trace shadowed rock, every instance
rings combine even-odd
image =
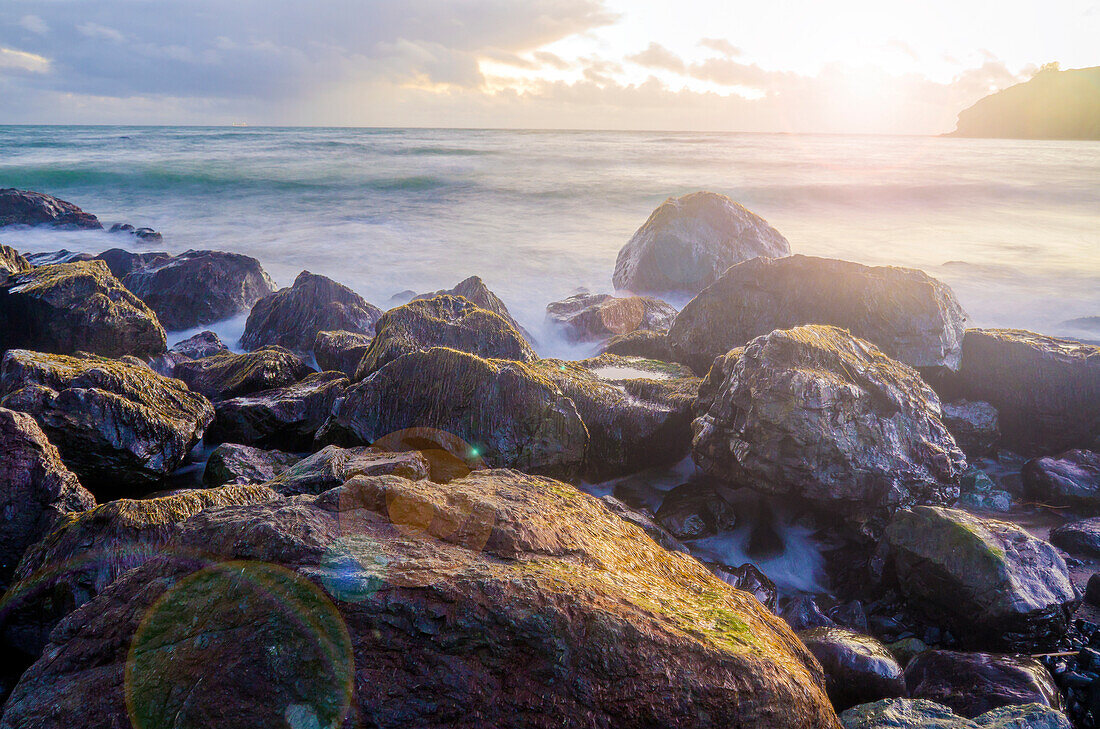
[[[698,192],[675,199],[671,198],[656,209],[649,219],[618,254],[613,280],[616,288],[637,293],[697,293],[714,282],[731,266],[759,256],[778,257],[789,255],[790,249],[787,240],[761,218],[725,196],[707,192]]]
[[[66,264],[45,265],[13,274],[0,281],[0,350],[22,348],[70,355],[79,350],[114,357],[125,355],[150,356],[164,352],[166,348],[165,332],[153,311],[119,282],[101,260]]]
[[[906,686],[901,667],[883,644],[874,638],[845,629],[822,627],[800,632],[799,637],[819,662],[825,672],[827,692],[835,709],[840,712],[857,705],[906,695]]]
[[[1025,464],[1023,472],[1025,492],[1030,499],[1051,505],[1077,507],[1092,512],[1100,512],[1100,453],[1086,450],[1072,450],[1055,457],[1037,458]]]
[[[120,279],[135,270],[151,265],[169,260],[172,256],[165,252],[157,252],[135,253],[122,249],[117,248],[105,251],[96,256],[94,260],[102,260],[107,264],[113,275]]]
[[[206,464],[203,474],[203,484],[207,487],[216,487],[226,485],[262,484],[270,481],[294,464],[301,460],[300,456],[275,450],[263,450],[239,444],[223,443],[213,450]]]
[[[1057,710],[1062,709],[1062,697],[1047,669],[1035,659],[1022,656],[995,655],[979,653],[967,653],[933,650],[914,657],[905,670],[905,680],[910,697],[929,700],[948,707],[961,716],[969,718],[978,717],[994,709],[1006,706],[1038,704]]]
[[[662,332],[667,330],[676,315],[676,309],[665,302],[651,297],[635,296],[618,298],[608,294],[578,294],[561,301],[551,303],[546,308],[548,320],[559,327],[570,342],[602,341],[617,335],[624,335],[641,330]]]
[[[343,484],[354,477],[396,476],[414,481],[426,479],[430,474],[430,465],[427,457],[418,451],[390,452],[368,447],[342,448],[335,446],[327,446],[320,451],[305,458],[287,468],[267,484],[279,493],[290,496],[304,494],[320,494]]]
[[[727,502],[711,487],[705,484],[687,483],[670,490],[655,515],[655,519],[677,539],[694,539],[714,535],[720,531],[732,529],[737,524],[737,515],[732,505]]]
[[[244,354],[224,353],[201,359],[181,362],[175,365],[173,376],[185,382],[192,390],[203,394],[216,402],[288,386],[300,381],[314,372],[300,357],[281,347],[265,347],[256,351]]]
[[[640,330],[627,334],[614,336],[608,340],[601,351],[601,354],[613,354],[621,356],[631,356],[673,363],[674,359],[667,338],[667,333],[651,331]]]
[[[1086,519],[1074,521],[1059,526],[1051,530],[1049,537],[1051,543],[1063,550],[1072,554],[1085,555],[1091,558],[1100,558],[1100,516]]]
[[[133,271],[122,280],[125,286],[141,298],[155,311],[166,328],[173,331],[187,329],[220,321],[250,309],[260,299],[275,290],[274,283],[256,259],[239,254],[205,250],[190,250],[184,253]]]
[[[43,193],[6,188],[0,190],[0,227],[15,225],[45,225],[53,227],[71,229],[99,229],[103,227],[95,216],[85,212],[73,204]]]
[[[669,331],[669,340],[674,356],[702,373],[708,370],[714,358],[769,332],[809,324],[829,325],[848,330],[853,335],[872,342],[887,355],[913,367],[958,369],[966,316],[952,291],[944,284],[918,270],[893,267],[870,267],[846,261],[798,255],[774,260],[761,258],[741,263],[725,272],[718,281],[702,292],[678,314]]]
[[[176,365],[182,362],[209,357],[231,352],[223,343],[215,332],[204,331],[174,345],[165,353],[149,359],[148,364],[155,371],[167,377],[173,377]]]
[[[778,600],[778,589],[772,581],[751,563],[747,563],[737,567],[716,563],[706,563],[709,569],[724,582],[734,588],[753,595],[760,603],[772,613],[776,612]]]
[[[369,347],[372,340],[372,335],[345,331],[321,331],[314,340],[312,352],[321,371],[335,371],[342,372],[350,378],[354,378],[359,364]]]
[[[132,570],[57,627],[44,657],[24,674],[3,712],[2,728],[42,726],[60,713],[78,727],[137,726],[218,726],[228,729],[282,726],[288,717],[309,717],[307,726],[482,727],[545,729],[564,726],[698,727],[703,716],[710,725],[788,729],[839,729],[815,661],[793,634],[751,597],[728,587],[697,562],[658,547],[640,529],[613,516],[599,501],[562,483],[506,471],[479,473],[444,486],[389,477],[359,478],[323,495],[206,510],[189,519],[170,547],[209,554],[205,569],[160,557]],[[216,665],[219,681],[204,680]]]
[[[990,403],[961,400],[943,403],[943,421],[962,450],[971,458],[980,458],[993,452],[1001,437],[998,421],[998,413]]]
[[[93,492],[133,495],[132,489],[151,486],[180,466],[215,414],[209,401],[177,380],[162,377],[148,368],[92,356],[72,357],[11,349],[4,357],[0,373],[0,405],[32,415],[61,453],[63,460]]]

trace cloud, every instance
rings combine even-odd
[[[534,59],[545,66],[549,66],[558,70],[566,70],[573,65],[556,54],[546,51],[536,51],[533,55]]]
[[[628,56],[626,60],[644,67],[668,70],[680,73],[685,71],[686,65],[683,59],[658,43],[653,42],[643,51],[637,54]]]
[[[724,39],[710,38],[704,38],[700,40],[699,45],[719,53],[728,58],[738,57],[742,55],[742,50],[734,45],[729,41]]]
[[[42,56],[9,48],[0,47],[0,71],[19,71],[37,74],[47,73],[50,69],[50,60]]]
[[[120,32],[112,28],[94,23],[84,23],[75,27],[80,34],[88,38],[108,40],[116,42],[121,42],[125,41],[125,36]]]
[[[49,31],[49,26],[38,16],[31,14],[26,14],[18,22],[19,26],[28,31],[36,34],[43,35]]]

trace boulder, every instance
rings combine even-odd
[[[6,245],[0,244],[0,280],[11,274],[27,271],[32,268],[32,264],[16,250]]]
[[[626,334],[613,336],[605,343],[600,354],[613,354],[621,356],[631,356],[673,363],[674,359],[667,338],[667,333],[653,331],[639,330]]]
[[[600,501],[562,483],[506,471],[478,473],[444,486],[389,477],[359,478],[325,494],[211,509],[192,516],[168,546],[176,553],[205,555],[201,564],[160,556],[129,572],[55,628],[43,658],[25,672],[4,709],[1,728],[46,726],[62,715],[70,726],[217,726],[227,729],[283,726],[392,728],[618,726],[659,727],[731,726],[777,729],[838,729],[818,665],[794,635],[751,597],[728,587],[694,560],[657,547],[641,530],[610,514]]]
[[[751,594],[766,608],[771,612],[775,613],[778,603],[778,589],[772,581],[750,562],[735,568],[728,565],[714,563],[707,565],[715,575],[727,584],[739,590]]]
[[[765,492],[793,496],[872,528],[881,517],[910,504],[952,503],[959,497],[958,481],[967,463],[942,422],[939,399],[914,370],[885,356],[877,347],[834,327],[808,326],[773,333],[756,339],[720,367],[709,382],[728,372],[716,393],[702,386],[699,398],[710,401],[710,408],[693,422],[695,462],[708,474]]]
[[[376,333],[358,368],[356,379],[363,379],[404,354],[440,347],[445,347],[485,358],[526,362],[534,361],[538,357],[523,336],[510,324],[498,315],[481,308],[464,298],[445,295],[429,299],[421,299],[385,312],[375,325]]]
[[[94,356],[72,357],[11,349],[4,357],[0,372],[0,406],[30,414],[60,451],[63,460],[93,492],[123,495],[137,486],[152,486],[181,465],[215,414],[209,401],[177,380],[163,377],[146,368]]]
[[[1007,447],[1026,452],[1046,453],[1092,447],[1100,433],[1100,347],[1019,330],[1001,329],[972,329],[967,331],[963,342],[962,363],[958,373],[935,384],[946,398],[986,401],[997,409],[1004,442]]]
[[[1028,704],[1004,706],[990,711],[974,719],[977,729],[1072,729],[1071,722],[1064,713],[1041,704]]]
[[[699,381],[686,367],[644,359],[604,355],[577,362],[542,360],[532,364],[566,396],[572,400],[588,431],[589,441],[583,472],[584,477],[595,482],[653,467],[675,464],[689,454],[691,440],[692,404],[698,391]]]
[[[537,367],[520,362],[488,359],[441,347],[407,354],[390,361],[370,377],[350,387],[318,437],[319,441],[347,445],[368,445],[392,433],[420,427],[441,430],[470,444],[472,456],[483,458],[487,465],[569,477],[579,472],[584,463],[590,436],[573,400],[563,394]]]
[[[302,380],[314,372],[305,361],[293,353],[281,347],[266,347],[244,354],[224,353],[209,357],[176,363],[172,377],[182,380],[193,390],[206,396],[215,401],[220,401],[289,386]]]
[[[715,357],[770,332],[810,324],[828,325],[848,330],[853,335],[873,343],[888,356],[916,368],[958,368],[966,316],[950,288],[919,270],[893,267],[870,267],[846,261],[798,255],[779,259],[760,258],[735,265],[691,301],[676,317],[669,331],[669,340],[674,356],[700,373],[706,373]]]
[[[151,228],[145,227],[137,228],[131,224],[125,223],[117,223],[112,225],[108,232],[119,234],[128,234],[137,239],[143,243],[159,243],[163,241],[163,235]]]
[[[779,257],[791,254],[787,240],[761,218],[725,196],[707,192],[698,192],[678,198],[671,198],[661,205],[618,254],[613,280],[616,288],[637,293],[697,293],[718,279],[730,266],[758,257]]]
[[[24,348],[61,354],[71,354],[79,350],[115,357],[124,355],[153,356],[166,350],[166,335],[155,313],[117,280],[101,260],[76,263],[45,265],[10,275],[0,282],[0,350]]]
[[[93,260],[101,260],[106,263],[114,276],[120,280],[133,271],[151,265],[169,260],[171,256],[166,252],[157,252],[135,253],[123,249],[115,248],[103,252],[96,256]]]
[[[215,417],[206,434],[207,443],[231,442],[263,448],[293,451],[307,451],[311,449],[317,432],[329,417],[337,399],[342,397],[350,383],[346,376],[338,372],[313,373],[301,381],[288,386],[218,402]]]
[[[371,333],[382,312],[350,289],[326,277],[302,271],[291,287],[282,289],[258,301],[249,315],[241,342],[246,349],[253,350],[268,345],[277,345],[301,353],[310,351],[319,332],[340,330],[364,334]]]
[[[959,446],[969,458],[977,459],[988,455],[994,451],[1000,439],[997,411],[990,403],[962,400],[942,403],[943,421]]]
[[[404,304],[417,299],[428,299],[443,295],[455,296],[464,298],[481,308],[496,314],[513,326],[529,343],[534,341],[532,337],[511,315],[503,301],[496,296],[478,276],[471,276],[461,282],[451,289],[438,291],[434,293],[415,295],[398,303]]]
[[[6,589],[17,564],[27,547],[38,541],[63,514],[95,507],[95,497],[82,487],[76,475],[66,468],[57,450],[49,441],[34,419],[23,413],[0,408],[0,501],[3,507],[0,522],[0,590]]]
[[[551,303],[546,307],[547,319],[561,330],[567,340],[574,342],[602,341],[617,335],[623,335],[642,330],[662,332],[667,331],[677,313],[675,308],[656,298],[639,296],[615,297],[609,294],[578,294],[561,301]]]
[[[1049,537],[1050,542],[1059,548],[1071,554],[1083,555],[1093,558],[1100,558],[1100,517],[1093,517],[1063,524],[1051,530]]]
[[[905,682],[911,698],[929,700],[948,707],[961,717],[974,718],[1000,707],[1033,704],[1039,704],[1057,710],[1062,708],[1061,694],[1046,668],[1036,660],[1028,657],[933,650],[914,657],[905,669]]]
[[[783,607],[780,614],[788,625],[795,631],[803,631],[816,628],[836,627],[836,623],[822,611],[813,597],[808,595],[803,595],[791,599]]]
[[[946,622],[964,643],[973,647],[1019,649],[1043,648],[1054,644],[1066,631],[1070,615],[1079,601],[1064,560],[1054,547],[1007,522],[979,518],[962,511],[933,507],[919,507],[897,513],[886,531],[886,542],[901,591],[934,622]]]
[[[28,549],[15,573],[13,583],[0,608],[0,635],[6,645],[32,657],[37,657],[46,643],[50,632],[59,621],[106,589],[118,576],[160,554],[169,554],[173,560],[187,564],[201,563],[202,556],[173,551],[165,546],[187,518],[207,508],[275,499],[279,496],[268,488],[254,486],[229,486],[222,488],[185,491],[152,499],[111,501],[84,512],[64,515],[42,541]]]
[[[320,369],[324,371],[340,371],[350,378],[354,378],[359,364],[370,345],[373,337],[371,335],[345,331],[321,331],[314,340],[312,352]]]
[[[190,250],[182,254],[149,264],[128,274],[123,280],[126,287],[140,297],[155,311],[166,328],[173,331],[188,329],[220,321],[249,310],[258,300],[274,291],[274,283],[256,259],[239,254],[205,250]]]
[[[227,485],[263,484],[271,480],[302,459],[299,456],[275,450],[263,450],[239,444],[223,443],[213,450],[205,466],[203,474],[203,484],[207,487],[215,487]]]
[[[1023,474],[1025,493],[1032,500],[1056,506],[1078,507],[1093,512],[1100,511],[1100,453],[1086,450],[1072,450],[1055,457],[1043,457],[1032,460],[1025,464]]]
[[[99,229],[103,227],[95,216],[85,212],[73,204],[43,193],[3,187],[0,191],[0,227],[15,225],[35,226],[40,225],[70,229]]]
[[[230,353],[229,349],[223,344],[217,334],[211,331],[204,331],[180,342],[173,346],[165,353],[149,359],[148,364],[154,371],[167,377],[173,377],[176,365],[182,362],[214,356],[220,354]]]
[[[375,441],[372,447],[383,452],[404,453],[414,451],[426,459],[429,466],[429,479],[437,483],[448,483],[452,480],[465,477],[473,471],[486,469],[486,465],[479,450],[454,434],[431,427],[412,427],[390,433]]]
[[[737,516],[732,505],[726,501],[710,486],[704,483],[687,483],[670,490],[655,515],[656,521],[678,539],[685,540],[711,536],[721,531],[732,529],[737,524]]]
[[[1063,713],[1038,704],[1002,707],[986,713],[972,720],[959,716],[946,707],[927,700],[896,698],[853,707],[840,716],[844,729],[1071,729],[1071,724]]]
[[[826,677],[826,689],[836,711],[841,712],[854,706],[884,699],[906,696],[906,686],[901,667],[883,644],[874,638],[841,628],[820,627],[800,632],[799,637],[822,666]]]
[[[389,452],[377,448],[359,447],[345,449],[337,446],[328,446],[288,467],[268,482],[268,486],[285,495],[320,494],[343,484],[355,477],[395,476],[414,481],[426,479],[430,476],[430,465],[426,456],[419,451]]]

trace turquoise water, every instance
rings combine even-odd
[[[595,291],[610,291],[616,253],[662,199],[702,188],[727,194],[764,217],[789,239],[795,252],[922,268],[953,286],[975,325],[1026,327],[1050,333],[1100,338],[1100,332],[1064,321],[1100,315],[1100,143],[739,134],[333,129],[71,127],[0,127],[0,185],[45,191],[71,201],[103,220],[155,227],[166,237],[158,249],[216,248],[254,255],[283,286],[304,268],[345,282],[381,308],[400,290],[430,291],[451,286],[468,275],[478,274],[501,296],[524,325],[539,334],[545,305],[583,286]],[[0,233],[0,240],[27,251],[142,248],[130,238],[103,233],[8,229]],[[561,347],[544,336],[543,352],[561,353]]]

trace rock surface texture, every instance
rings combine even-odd
[[[1056,506],[1071,506],[1094,512],[1100,512],[1100,453],[1086,450],[1072,450],[1055,457],[1044,457],[1035,459],[1025,464],[1023,475],[1025,492],[1030,499]]]
[[[1009,706],[994,710],[973,719],[968,719],[957,715],[947,707],[922,699],[899,699],[885,700],[852,708],[840,715],[844,729],[1072,729],[1069,720],[1062,713],[1039,704]]]
[[[314,340],[312,352],[320,369],[324,371],[340,371],[350,378],[355,377],[358,366],[370,345],[373,338],[372,334],[362,334],[345,331],[320,331]]]
[[[229,485],[263,484],[272,480],[291,466],[301,460],[300,456],[275,450],[265,450],[232,443],[223,443],[213,450],[205,466],[203,474],[203,484],[207,487],[215,487]]]
[[[548,320],[559,328],[568,340],[575,342],[602,341],[617,335],[624,335],[637,331],[667,331],[677,313],[674,307],[659,299],[641,296],[615,297],[609,294],[577,294],[561,301],[551,303],[546,308]]]
[[[883,644],[872,637],[839,628],[820,627],[799,633],[799,637],[821,664],[826,676],[826,689],[835,709],[840,712],[857,705],[906,695],[906,686],[901,667]]]
[[[905,679],[910,697],[929,700],[950,707],[955,713],[968,718],[974,718],[1003,706],[1038,704],[1057,710],[1062,709],[1062,699],[1054,680],[1040,662],[1029,657],[955,652],[934,650],[917,655],[905,669]]]
[[[980,458],[993,452],[1001,437],[996,409],[988,403],[961,400],[943,403],[944,422],[960,447],[971,458]]]
[[[699,192],[668,200],[659,206],[618,255],[613,280],[616,288],[637,293],[697,293],[717,280],[730,266],[761,256],[773,258],[789,255],[790,249],[788,241],[764,220],[725,196],[707,192]]]
[[[438,291],[433,293],[416,295],[400,303],[407,303],[412,300],[434,298],[441,295],[447,295],[465,298],[479,307],[496,314],[504,319],[523,335],[529,342],[533,342],[531,335],[513,318],[503,301],[490,290],[479,276],[471,276],[461,282],[451,289]]]
[[[950,288],[919,270],[893,267],[870,267],[846,261],[798,255],[775,259],[760,258],[736,265],[689,303],[676,318],[669,331],[669,342],[676,358],[705,374],[714,358],[769,332],[809,324],[832,325],[871,342],[891,357],[913,367],[958,369],[966,316]]]
[[[95,216],[85,212],[73,204],[43,193],[3,187],[0,191],[0,227],[12,225],[45,225],[59,228],[78,229],[101,229],[103,226]]]
[[[172,376],[185,382],[193,391],[201,393],[215,401],[225,400],[293,385],[309,376],[313,371],[300,357],[281,347],[273,346],[242,354],[225,353],[205,358],[182,362],[175,365]]]
[[[29,270],[33,266],[28,260],[12,247],[6,245],[0,244],[0,281],[8,275]]]

